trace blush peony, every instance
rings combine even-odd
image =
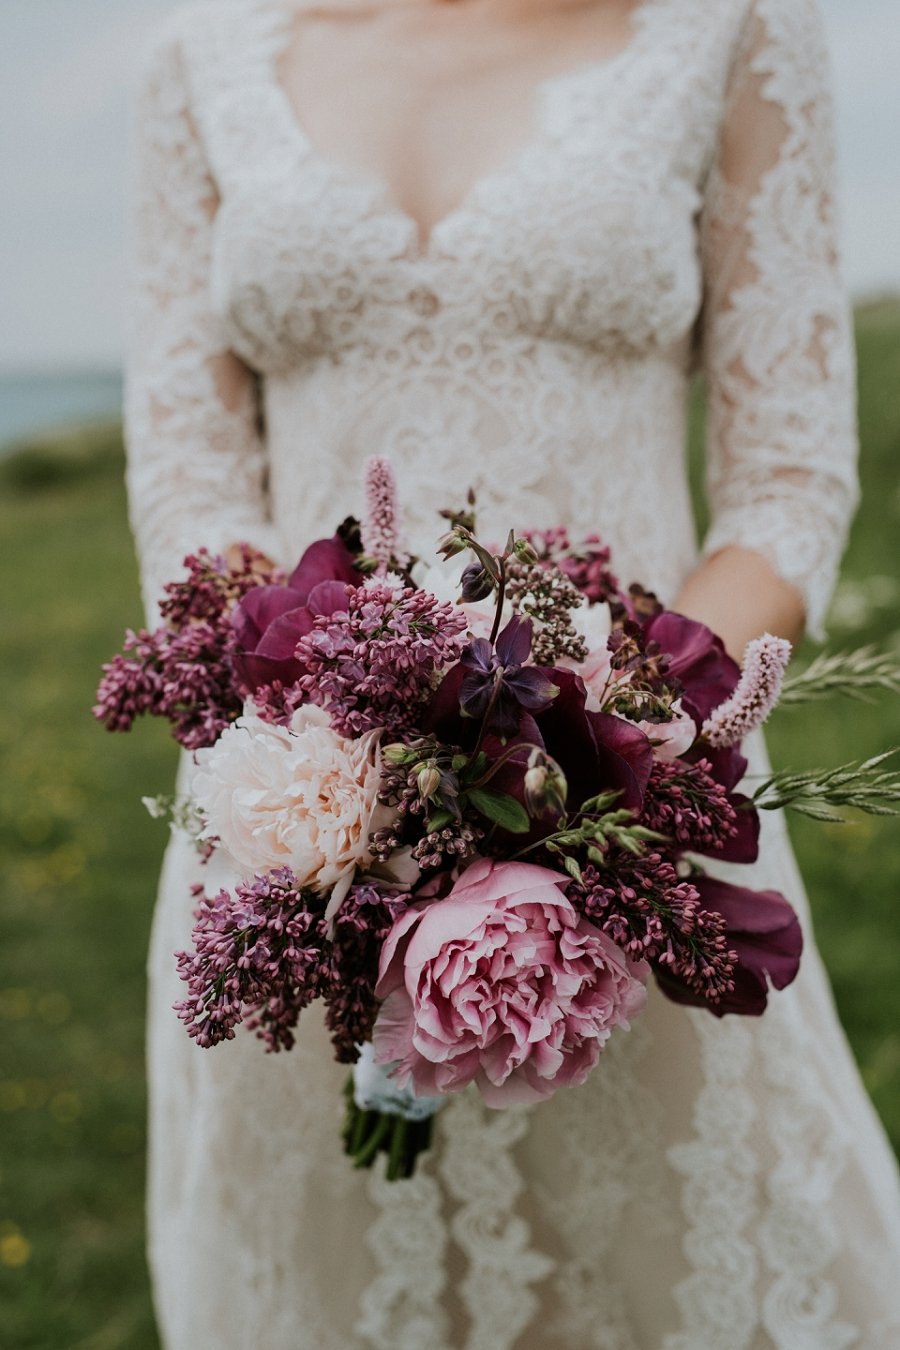
[[[322,892],[346,888],[356,868],[369,862],[368,834],[379,827],[387,810],[376,803],[382,766],[377,731],[353,741],[333,731],[327,711],[306,704],[296,711],[288,728],[246,714],[225,731],[213,747],[197,752],[192,794],[206,821],[205,837],[218,840],[242,871],[256,874],[283,867],[290,868],[299,883]]]
[[[612,1031],[644,1008],[647,965],[630,961],[596,926],[578,914],[564,894],[569,878],[541,866],[481,859],[470,867],[443,900],[413,906],[392,928],[382,950],[376,996],[384,1000],[372,1034],[377,1063],[396,1066],[396,1083],[424,1097],[454,1093],[474,1081],[488,1106],[496,1108],[548,1098],[559,1088],[584,1082]]]

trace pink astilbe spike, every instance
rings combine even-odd
[[[727,748],[737,744],[752,731],[763,724],[778,701],[785,672],[793,649],[788,641],[767,633],[750,642],[745,651],[741,677],[737,687],[730,698],[713,710],[701,728],[701,736],[714,748]]]
[[[383,576],[392,557],[399,558],[401,553],[399,506],[395,476],[390,461],[381,455],[369,458],[365,466],[365,481],[366,511],[361,527],[363,549],[368,556],[378,560],[377,573]]]

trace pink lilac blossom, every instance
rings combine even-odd
[[[609,549],[596,534],[591,534],[579,545],[572,545],[567,530],[562,526],[543,530],[525,531],[524,536],[533,546],[541,559],[554,562],[569,580],[584,594],[591,605],[621,600],[621,593],[618,579],[610,569],[611,554]]]
[[[716,707],[702,725],[701,734],[711,746],[724,749],[739,744],[743,738],[763,724],[778,701],[785,672],[791,656],[792,648],[789,642],[767,633],[750,642],[746,649],[740,680],[733,694],[723,703]]]
[[[326,1026],[331,1033],[336,1058],[339,1063],[353,1063],[357,1060],[361,1043],[370,1041],[379,1003],[375,996],[380,954],[385,935],[407,910],[409,902],[408,895],[367,884],[352,887],[333,920],[332,943],[328,969]]]
[[[305,673],[283,697],[286,710],[308,701],[321,705],[331,714],[333,727],[344,736],[357,737],[379,727],[389,739],[413,728],[422,709],[431,696],[433,676],[459,659],[466,642],[466,617],[448,603],[442,603],[429,593],[410,588],[398,588],[375,581],[365,586],[347,589],[346,610],[315,617],[313,630],[299,640],[296,653]]]
[[[227,559],[215,557],[203,550],[186,558],[187,579],[167,584],[160,610],[166,623],[152,633],[127,631],[123,651],[104,667],[93,715],[111,731],[129,731],[138,715],[148,714],[169,720],[175,740],[191,751],[213,744],[224,729],[241,714],[241,701],[235,690],[231,661],[235,645],[230,615],[242,596],[272,578],[272,564],[250,548],[243,546]]]
[[[241,702],[235,693],[229,661],[230,637],[206,621],[195,621],[179,633],[161,627],[155,632],[127,632],[123,650],[104,666],[93,715],[111,731],[128,731],[137,717],[146,714],[170,721],[173,736],[185,749],[194,750],[211,745],[241,711]]]
[[[326,929],[323,900],[301,887],[289,869],[280,869],[237,886],[233,896],[226,889],[208,897],[200,885],[192,892],[199,901],[193,933],[193,951],[177,953],[178,973],[188,986],[188,996],[174,1008],[199,1046],[207,1048],[234,1037],[238,1025],[245,1021],[265,1043],[268,1052],[292,1048],[299,1013],[327,988]]]
[[[719,851],[738,834],[736,812],[728,797],[727,789],[711,776],[711,765],[705,759],[693,764],[676,761],[667,763],[657,759],[653,765],[641,815],[641,824],[667,836],[682,849],[705,853]]]
[[[366,511],[360,526],[364,553],[377,561],[377,574],[384,575],[391,560],[400,554],[399,504],[395,478],[390,461],[383,457],[377,456],[369,459],[365,467],[365,483]]]
[[[559,1088],[584,1083],[612,1032],[644,1008],[647,966],[630,962],[608,937],[576,911],[563,893],[569,878],[541,866],[481,859],[468,868],[446,897],[436,903],[415,903],[394,926],[383,945],[376,995],[384,1000],[373,1030],[376,1063],[397,1065],[394,1077],[401,1088],[410,1083],[416,1095],[437,1096],[455,1092],[474,1081],[487,1105],[494,1108],[548,1098]]]
[[[673,863],[655,851],[638,858],[621,852],[602,871],[590,865],[583,869],[581,881],[570,882],[566,893],[577,910],[591,920],[631,958],[647,960],[652,966],[669,969],[684,985],[705,1001],[713,1005],[733,990],[736,953],[729,949],[725,922],[720,915],[703,909],[699,891],[690,881],[679,879]]]

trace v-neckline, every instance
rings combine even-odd
[[[327,152],[319,150],[306,131],[280,75],[279,63],[299,12],[304,6],[295,0],[275,0],[283,19],[264,67],[289,139],[308,161],[368,195],[375,214],[402,226],[407,240],[406,258],[411,262],[424,264],[438,258],[440,236],[471,214],[486,193],[517,177],[543,145],[549,133],[550,108],[561,93],[585,80],[605,78],[633,60],[646,41],[651,13],[663,4],[665,0],[639,0],[632,15],[632,33],[624,45],[606,57],[590,58],[537,80],[531,90],[531,113],[529,130],[521,145],[500,161],[496,167],[476,175],[458,201],[426,229],[415,216],[398,202],[388,180],[379,173],[344,162]]]

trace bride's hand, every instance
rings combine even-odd
[[[785,638],[795,645],[802,635],[804,626],[804,605],[798,589],[778,576],[763,556],[755,551],[730,545],[704,560],[687,580],[672,607],[677,611],[706,624],[721,637],[730,655],[740,664],[748,642],[766,632]]]

